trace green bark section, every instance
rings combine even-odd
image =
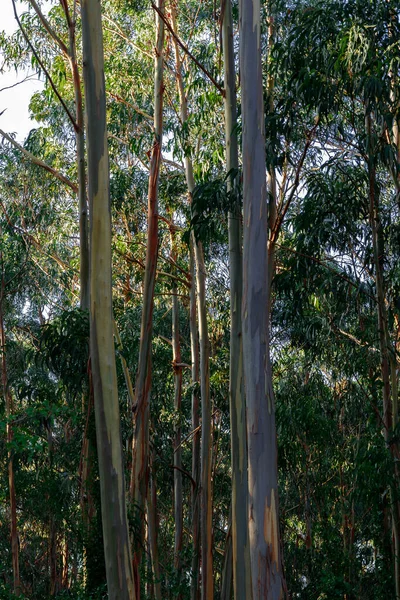
[[[242,80],[243,166],[244,235],[243,244],[243,348],[245,387],[247,406],[248,462],[249,496],[248,519],[253,600],[279,600],[283,595],[283,581],[281,567],[278,515],[277,455],[274,401],[269,354],[268,291],[268,220],[266,194],[265,145],[261,56],[260,43],[260,5],[258,0],[240,0],[240,65]]]
[[[100,481],[104,546],[108,592],[110,600],[135,600],[125,497],[125,488],[122,451],[113,329],[111,259],[111,222],[109,188],[109,172],[107,140],[103,47],[100,2],[96,0],[82,0],[82,24],[87,127],[89,202],[90,202],[91,274],[90,297],[90,341]]]

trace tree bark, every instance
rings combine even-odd
[[[230,269],[230,315],[231,319],[229,395],[231,431],[232,495],[232,512],[231,543],[226,546],[232,554],[233,563],[234,596],[236,600],[251,598],[251,579],[249,545],[247,521],[248,501],[247,455],[245,405],[243,378],[242,320],[241,316],[243,276],[242,269],[242,240],[241,207],[238,199],[228,216],[229,253]],[[238,183],[238,144],[236,130],[237,124],[234,51],[233,37],[232,9],[230,0],[225,0],[225,7],[222,32],[224,61],[226,166],[228,176],[228,190],[233,193]]]
[[[384,437],[388,450],[392,453],[395,462],[397,456],[394,456],[395,446],[390,440],[393,426],[390,356],[390,343],[384,281],[384,260],[385,252],[382,223],[380,217],[378,189],[376,182],[376,176],[372,129],[372,121],[367,102],[366,108],[365,123],[368,153],[369,199],[369,214],[373,246],[373,253],[375,272],[375,280],[377,300],[377,317],[379,344],[381,363],[381,371],[382,383]],[[393,544],[395,591],[396,591],[396,600],[400,600],[400,538],[399,515],[396,497],[399,480],[396,463],[394,462],[394,484],[391,490],[391,513]],[[394,392],[397,393],[397,380]]]
[[[243,244],[243,348],[245,387],[247,409],[249,501],[248,520],[253,600],[277,600],[283,597],[283,578],[281,561],[278,510],[277,465],[277,450],[274,400],[269,352],[268,291],[268,220],[266,194],[265,142],[260,37],[260,5],[258,0],[240,0],[240,65],[242,81],[242,112],[243,134],[242,141],[243,163],[244,237]]]
[[[158,184],[161,159],[163,119],[163,66],[164,22],[157,12],[156,17],[155,81],[154,94],[154,131],[155,137],[151,155],[148,191],[148,227],[145,270],[143,289],[143,302],[138,370],[136,382],[134,414],[135,425],[132,450],[132,466],[130,490],[130,498],[141,519],[145,509],[145,504],[148,492],[149,472],[149,410],[151,379],[151,362],[152,328],[154,301],[154,291],[157,265],[158,243]],[[135,574],[137,574],[144,540],[144,532],[142,527],[140,537],[136,545],[134,559],[135,567]],[[159,9],[163,14],[164,6],[164,0],[159,0]]]
[[[157,514],[157,493],[155,475],[153,468],[153,459],[151,455],[150,460],[150,479],[148,503],[147,511],[148,517],[148,535],[151,561],[154,584],[154,596],[155,600],[162,600],[162,596],[160,576],[159,559],[157,536],[158,523]]]
[[[7,455],[8,465],[8,477],[9,491],[10,513],[11,517],[10,521],[11,551],[13,575],[13,587],[15,595],[20,595],[21,591],[21,587],[19,565],[19,551],[17,521],[16,498],[13,458],[12,452],[10,447],[13,439],[13,431],[11,421],[13,410],[13,405],[11,393],[8,386],[8,377],[6,351],[6,339],[4,321],[5,281],[4,274],[2,253],[0,253],[0,259],[2,271],[0,295],[0,338],[2,361],[1,360],[2,376],[2,386],[5,405],[5,413],[7,424],[6,428],[7,442],[9,446]]]
[[[180,582],[181,560],[181,555],[183,540],[183,507],[182,484],[182,461],[181,438],[181,415],[182,393],[182,374],[180,341],[179,312],[179,303],[176,284],[173,279],[172,292],[172,338],[174,385],[174,401],[175,423],[174,428],[175,432],[174,447],[174,523],[175,527],[174,552],[174,565],[177,572],[178,579]],[[172,263],[176,262],[177,256],[174,225],[173,224],[173,217],[171,214],[170,236],[171,234],[171,257]],[[181,599],[181,593],[176,597]]]
[[[91,274],[90,295],[90,343],[100,480],[104,547],[109,600],[134,600],[135,596],[126,509],[124,476],[113,331],[111,254],[111,218],[109,188],[109,167],[107,141],[104,61],[100,2],[96,0],[82,0],[82,26],[84,77],[86,104],[89,196],[90,206],[90,270]]]
[[[199,353],[197,323],[196,292],[195,283],[195,272],[193,242],[191,238],[190,245],[190,274],[191,278],[190,299],[190,336],[192,371],[192,396],[191,400],[192,416],[192,431],[194,432],[192,443],[192,478],[196,485],[192,487],[191,498],[192,536],[193,543],[191,593],[191,600],[199,600],[200,596],[199,577],[200,543],[200,496],[199,492],[200,484],[200,446],[199,395],[198,391],[199,377]]]
[[[201,600],[207,600],[213,597],[214,584],[213,579],[212,536],[212,443],[211,420],[211,406],[209,390],[209,345],[206,300],[206,276],[203,247],[201,241],[195,240],[193,235],[193,243],[196,274],[197,309],[198,313],[200,356],[201,422],[201,489],[200,493],[201,503],[200,529],[201,537]],[[182,76],[182,65],[180,57],[178,44],[174,35],[174,41],[176,65],[176,75],[180,104],[180,114],[182,124],[186,123],[188,118],[188,109]],[[185,174],[190,200],[193,193],[195,185],[192,160],[185,152]],[[177,37],[176,9],[171,6],[172,28]]]

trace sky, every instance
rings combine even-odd
[[[30,130],[36,126],[36,123],[29,118],[29,102],[33,93],[43,88],[43,81],[39,81],[32,71],[15,73],[14,70],[3,73],[0,73],[0,114],[0,128],[8,133],[16,133],[17,140],[21,142],[25,139]],[[0,12],[1,16],[0,25],[0,30],[4,30],[7,34],[11,34],[16,30],[18,26],[14,16],[12,0],[0,0]],[[18,3],[19,12],[26,10]],[[9,89],[4,89],[14,85],[19,82],[24,82],[16,86]],[[32,76],[28,81],[23,80],[28,76]],[[2,58],[0,53],[0,67],[2,62]]]

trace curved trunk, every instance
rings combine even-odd
[[[126,507],[124,474],[113,331],[111,253],[111,222],[109,188],[109,170],[107,141],[103,46],[100,3],[96,0],[82,0],[82,21],[84,78],[86,102],[87,128],[89,197],[90,202],[91,270],[90,303],[90,343],[100,480],[103,530],[108,593],[110,600],[135,600]]]
[[[258,0],[240,0],[240,65],[242,77],[243,169],[244,230],[243,251],[243,349],[245,386],[247,409],[249,501],[248,520],[253,600],[277,600],[283,597],[283,579],[281,562],[278,511],[277,465],[277,451],[274,401],[269,353],[268,290],[268,221],[266,191],[264,119],[260,38],[260,5]]]

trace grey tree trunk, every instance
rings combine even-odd
[[[248,498],[247,456],[245,405],[243,375],[242,320],[241,316],[243,276],[242,271],[242,240],[241,207],[238,199],[228,217],[230,276],[230,313],[231,321],[230,344],[230,366],[229,389],[231,432],[232,492],[232,547],[234,594],[235,599],[251,598],[251,579],[249,545],[247,520]],[[222,27],[224,64],[226,164],[227,171],[230,175],[228,179],[228,190],[234,191],[237,184],[238,152],[236,108],[235,71],[233,37],[232,9],[230,0],[226,0]],[[227,550],[231,544],[227,544]]]
[[[199,492],[200,484],[200,462],[199,397],[198,387],[199,379],[199,351],[198,342],[197,319],[195,275],[193,240],[190,240],[190,274],[191,278],[190,301],[190,334],[193,390],[192,388],[192,429],[193,433],[192,450],[192,478],[196,485],[192,487],[191,502],[192,530],[193,547],[192,566],[191,595],[191,600],[199,600],[200,596],[199,575],[200,553],[200,496]]]
[[[209,344],[206,299],[206,276],[202,243],[195,240],[193,235],[193,243],[196,274],[197,305],[199,329],[200,361],[201,415],[202,420],[201,435],[201,484],[200,499],[201,513],[200,517],[201,551],[201,600],[207,600],[213,598],[214,583],[213,578],[212,539],[212,443],[211,420],[211,406],[209,390]],[[178,42],[174,36],[176,64],[176,74],[180,104],[180,112],[182,124],[186,123],[188,118],[188,109],[182,76],[182,64],[180,59]],[[190,156],[185,155],[185,167],[186,181],[190,199],[194,190],[195,184],[192,161]],[[171,14],[173,31],[178,34],[175,9],[172,7]]]
[[[111,252],[111,218],[109,188],[109,169],[107,140],[103,45],[100,2],[96,0],[82,0],[82,13],[83,59],[87,125],[88,172],[90,211],[90,234],[91,240],[90,273],[91,277],[90,294],[90,340],[100,481],[104,546],[108,592],[109,600],[135,600],[129,534],[126,511],[124,471],[121,438],[113,330]]]
[[[182,376],[179,317],[179,303],[177,293],[177,286],[173,279],[172,292],[172,338],[173,360],[174,382],[174,408],[176,421],[174,428],[175,432],[174,449],[174,518],[175,524],[174,557],[174,563],[179,581],[181,577],[181,557],[183,538],[183,507],[182,484],[182,460],[181,437],[181,425],[180,421],[181,417],[182,391]],[[175,235],[175,229],[173,223],[173,216],[171,213],[171,223],[170,227],[171,241],[171,258],[174,264],[177,259],[177,255]],[[181,593],[177,598],[181,598]]]
[[[266,194],[266,178],[264,116],[260,38],[260,5],[258,0],[240,0],[240,67],[242,80],[243,166],[244,237],[243,242],[243,303],[242,307],[244,372],[247,409],[248,461],[249,495],[248,519],[253,600],[277,600],[283,597],[283,580],[281,563],[278,512],[277,466],[277,450],[275,420],[275,410],[269,353],[268,284],[268,216]]]

